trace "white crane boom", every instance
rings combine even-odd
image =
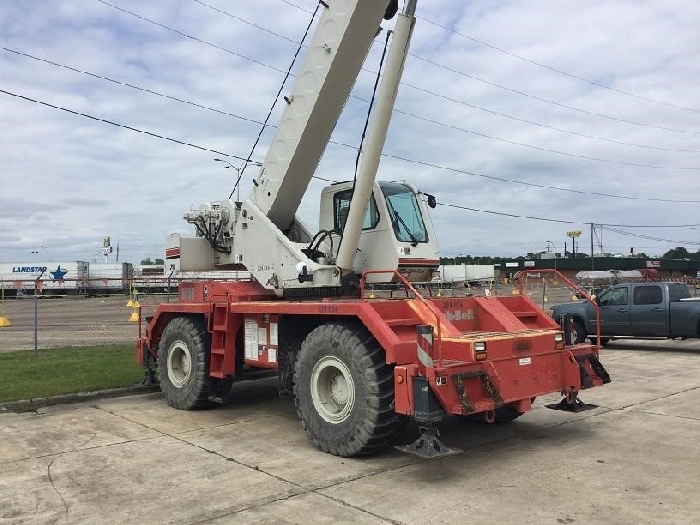
[[[268,218],[281,230],[286,230],[291,224],[350,93],[389,4],[389,0],[333,0],[327,2],[311,43],[291,94],[286,97],[288,102],[256,182],[251,199]]]

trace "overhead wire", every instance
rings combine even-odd
[[[0,93],[25,100],[26,101],[38,104],[96,121],[102,122],[112,126],[125,129],[157,138],[181,145],[191,147],[200,150],[205,151],[251,163],[257,163],[249,158],[223,152],[210,148],[158,134],[109,120],[93,116],[83,112],[75,111],[65,107],[56,105],[6,90],[0,88]]]
[[[616,228],[608,227],[603,227],[604,230],[613,232],[621,235],[634,237],[642,239],[654,241],[658,242],[662,242],[680,245],[685,245],[700,246],[700,242],[687,241],[679,240],[672,240],[648,235],[640,234],[636,234],[631,232],[627,232]]]
[[[448,124],[428,117],[423,117],[410,112],[398,109],[394,109],[395,113],[405,115],[426,122],[465,133],[500,142],[564,156],[599,162],[642,168],[660,170],[658,169],[671,170],[699,170],[700,166],[666,166],[654,165],[609,159],[574,153],[534,145],[491,135],[478,131],[470,130],[452,124]]]
[[[269,121],[289,77],[292,76],[291,72],[302,48],[303,44],[307,37],[315,18],[316,14],[322,3],[319,1],[316,8],[310,19],[303,36],[293,57],[282,82],[258,134],[248,156],[249,158],[253,155],[256,148]],[[229,196],[230,199],[236,189],[247,166],[245,164],[239,172],[237,180]]]
[[[575,193],[596,195],[617,198],[636,200],[645,200],[665,202],[686,202],[693,203],[700,202],[696,200],[664,199],[658,198],[642,199],[635,197],[598,192],[585,192],[580,190],[544,185],[481,174],[471,172],[424,162],[397,156],[384,154],[384,156],[392,157],[402,161],[418,163],[441,169],[446,169],[469,175],[488,178],[494,180],[519,184],[542,188]],[[48,60],[35,57],[31,55],[7,48],[2,48],[6,51],[22,55],[36,60],[40,60],[56,66],[63,67],[78,72],[136,89],[137,89],[170,99],[231,116],[256,123],[261,124],[259,121],[212,108],[188,101],[167,95],[162,94],[149,89],[139,87],[132,84],[120,82],[116,80],[91,73],[67,66]],[[148,132],[146,132],[127,126],[123,126],[104,119],[99,119],[83,114],[82,115],[139,132],[144,133],[168,140],[211,151],[218,154],[225,155],[229,154],[179,141]],[[331,141],[339,145],[356,149],[356,146]],[[71,112],[70,110],[41,102],[46,105]],[[121,10],[121,9],[102,0],[98,0],[105,4]],[[9,94],[30,100],[32,99],[4,91]],[[230,155],[234,158],[244,160],[244,158],[234,155]],[[161,24],[148,20],[150,22],[165,27]],[[142,18],[138,15],[129,12],[129,14]]]
[[[21,56],[92,77],[172,100],[177,102],[186,104],[216,113],[233,117],[239,120],[250,122],[266,127],[277,127],[268,123],[272,109],[264,122],[208,106],[139,86],[132,83],[124,82],[108,77],[43,58],[2,46],[2,50]],[[464,133],[473,134],[496,141],[501,141],[534,149],[542,150],[567,156],[581,157],[590,160],[597,160],[603,162],[620,163],[637,167],[644,167],[654,169],[696,169],[691,167],[674,167],[652,166],[634,163],[627,163],[623,161],[614,161],[606,159],[600,159],[563,152],[547,148],[542,148],[492,136],[445,123],[432,119],[415,115],[395,108],[394,112],[441,126],[457,130]],[[259,141],[262,129],[256,141],[256,146]],[[356,148],[353,146],[347,145],[347,147]],[[664,149],[658,148],[650,147],[654,149]],[[464,103],[470,106],[472,104]],[[516,181],[508,181],[520,183]]]
[[[527,93],[465,72],[419,55],[410,51],[407,55],[435,66],[484,84],[525,97],[566,109],[593,116],[637,126],[679,133],[690,134],[700,134],[700,130],[687,130],[644,123],[587,110]],[[280,0],[287,4],[301,10],[306,11],[306,9],[288,0]],[[678,109],[686,109],[692,111],[699,111],[694,109],[678,106]]]
[[[273,66],[249,57],[219,45],[189,34],[183,32],[179,30],[166,25],[118,6],[110,3],[105,0],[95,0],[98,2],[129,15],[147,22],[153,25],[158,26],[169,31],[191,40],[196,41],[229,54],[280,73],[285,73],[285,71]]]
[[[568,77],[575,80],[583,82],[596,87],[627,96],[672,108],[696,113],[700,113],[700,110],[671,103],[648,97],[610,86],[606,84],[588,79],[554,67],[520,55],[511,51],[504,49],[474,37],[466,34],[424,17],[417,16],[417,18],[451,33],[469,40],[483,46],[531,64]]]
[[[205,105],[185,99],[166,94],[131,83],[122,81],[112,78],[53,61],[48,59],[35,56],[24,52],[2,46],[1,49],[14,54],[78,73],[126,87],[192,106],[219,114],[233,117],[239,120],[256,124],[263,125],[264,123],[255,119],[242,116],[231,112]]]
[[[76,111],[2,89],[0,89],[1,93],[66,112],[71,114],[107,124],[172,142],[180,145],[189,146],[201,150],[258,165],[262,164],[251,159],[182,141],[112,121],[93,116],[83,112]],[[587,222],[556,219],[538,216],[516,214],[441,202],[435,202],[438,205],[468,211],[485,213],[499,216],[565,224],[591,224]],[[700,244],[684,241],[674,241],[643,235],[639,235],[621,231],[605,225],[605,228],[615,232],[661,242],[666,242],[692,244]],[[650,227],[681,227],[700,226],[699,224],[681,225],[647,226]],[[332,183],[337,183],[338,181],[317,176],[313,178]],[[606,224],[595,222],[598,227]]]
[[[600,162],[652,169],[695,170],[700,169],[700,167],[690,166],[658,166],[640,163],[629,162],[602,158],[578,154],[546,148],[492,136],[487,134],[446,124],[434,119],[430,119],[418,116],[409,112],[402,113],[416,119],[427,121],[439,125],[453,128],[459,131],[510,144],[560,155],[584,159],[596,162]],[[99,2],[163,28],[181,35],[231,53],[255,63],[272,69],[278,72],[283,72],[280,69],[260,61],[192,36],[170,27],[109,3],[104,0],[96,0]],[[470,78],[478,78],[423,57],[421,57],[413,53],[409,53],[409,55],[446,69],[450,71],[464,75]],[[636,124],[633,122],[605,115],[591,112],[570,106],[563,106],[580,111],[603,117],[630,123]],[[489,84],[504,88],[518,93],[522,95],[533,97],[539,99],[539,97],[515,90],[486,81]],[[691,131],[679,130],[671,128],[659,127],[659,129],[689,133],[700,133],[695,131]],[[648,149],[655,149],[677,151],[670,148],[652,147]],[[643,145],[633,144],[629,143],[622,144],[638,147],[646,147]],[[611,139],[597,138],[600,140],[605,140],[609,142],[618,142]],[[678,150],[686,152],[699,152],[696,150]],[[651,125],[636,123],[647,127],[656,127]],[[478,108],[490,113],[494,113],[484,108]],[[271,33],[286,39],[286,38],[274,32]],[[409,86],[415,89],[422,89],[412,85]],[[353,97],[365,102],[368,102],[358,97]],[[401,110],[394,109],[395,112],[401,113]],[[290,76],[289,72],[285,72],[286,77]],[[250,23],[255,27],[259,27],[259,25]],[[584,135],[579,133],[573,132],[572,134]],[[300,46],[297,51],[297,55],[301,48]],[[516,117],[512,117],[516,120],[521,120]],[[562,105],[562,104],[551,102],[557,105]],[[556,130],[563,132],[567,132],[564,130]],[[449,100],[448,96],[443,98]],[[288,5],[293,5],[290,1]],[[426,90],[425,91],[432,94],[433,93]]]

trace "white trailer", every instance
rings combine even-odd
[[[20,296],[26,294],[33,295],[36,288],[40,294],[47,295],[79,294],[85,292],[89,273],[89,263],[82,261],[65,261],[53,262],[26,262],[0,263],[0,289],[4,290],[5,296]]]
[[[130,284],[133,278],[133,264],[125,262],[117,263],[91,263],[89,266],[89,274],[87,288],[87,293],[92,294],[125,293],[129,293],[130,288]]]
[[[441,265],[438,269],[443,282],[476,284],[479,283],[492,283],[495,278],[495,269],[494,265],[477,265],[462,264],[458,265]]]

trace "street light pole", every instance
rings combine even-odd
[[[242,174],[242,168],[235,166],[225,159],[215,158],[214,161],[219,162],[223,162],[227,164],[226,169],[232,169],[236,171],[237,177],[235,185],[236,193],[236,201],[240,203],[240,181]]]

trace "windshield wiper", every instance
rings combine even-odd
[[[408,234],[412,242],[411,245],[415,248],[419,242],[412,232],[403,219],[396,210],[393,210],[394,216],[396,220],[405,230]]]

